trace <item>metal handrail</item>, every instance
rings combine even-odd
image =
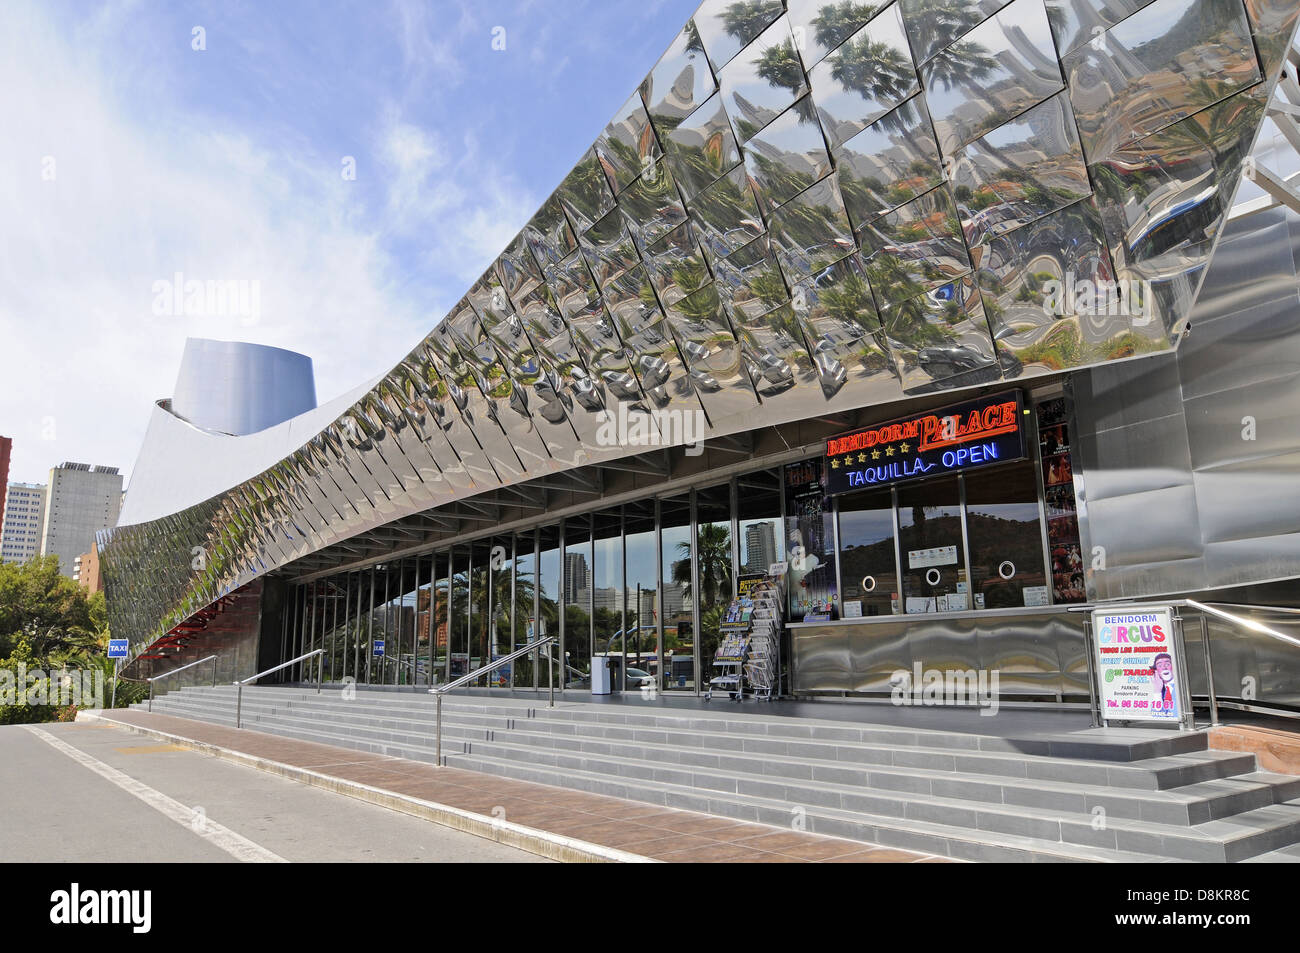
[[[215,662],[220,656],[213,654],[172,670],[164,674],[148,678],[149,688],[148,711],[152,712],[152,703],[154,696],[153,682],[167,678],[191,667],[210,661],[214,661],[212,676],[212,687],[216,687],[217,667]]]
[[[1300,614],[1300,609],[1286,607],[1256,606],[1229,603],[1209,604],[1190,599],[1162,600],[1158,599],[1144,600],[1156,605],[1191,608],[1201,612],[1200,623],[1206,673],[1207,696],[1211,717],[1211,726],[1219,726],[1218,712],[1220,704],[1215,693],[1213,667],[1207,615],[1213,615],[1243,629],[1260,634],[1300,647],[1300,639],[1287,635],[1257,621],[1233,614],[1217,606],[1221,605],[1287,614]],[[1090,612],[1097,608],[1106,609],[1107,603],[1096,603],[1068,607],[1069,612]],[[1090,696],[1094,690],[1092,684],[1092,653],[1088,649]],[[1097,710],[1094,697],[1093,709],[1095,722]],[[1229,702],[1223,702],[1229,707],[1241,707]]]
[[[257,680],[263,677],[315,656],[319,656],[317,678],[317,693],[320,694],[323,678],[323,657],[326,649],[317,649],[292,659],[242,680],[234,682],[237,687],[237,699],[236,728],[242,728],[242,690],[244,685]]]
[[[537,651],[542,646],[556,641],[556,636],[545,636],[443,685],[429,689],[428,693],[436,697],[436,754],[435,765],[443,767],[441,751],[442,721],[442,700],[446,693],[478,679],[490,672],[515,659]],[[548,651],[548,707],[554,707],[553,658]]]
[[[1216,607],[1214,604],[1207,604],[1192,600],[1181,600],[1184,604],[1224,619],[1251,631],[1267,635],[1300,647],[1300,639],[1286,635],[1280,632],[1254,620],[1240,617]],[[1262,606],[1258,609],[1267,611],[1300,612],[1300,610],[1288,610],[1282,607],[1272,607]]]

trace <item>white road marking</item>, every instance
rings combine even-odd
[[[32,726],[26,726],[29,731],[56,749],[150,806],[160,813],[191,831],[242,862],[287,863],[286,859],[204,816],[199,824],[195,824],[196,811],[68,744],[46,731]]]

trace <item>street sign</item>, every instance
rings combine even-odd
[[[110,639],[109,644],[108,657],[112,659],[123,659],[128,657],[128,647],[129,643],[127,639]]]
[[[379,639],[373,642],[373,649],[372,653],[374,657],[380,657],[385,655],[385,640]]]

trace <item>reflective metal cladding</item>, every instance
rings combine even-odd
[[[327,421],[311,415],[274,431],[278,454],[221,451],[247,469],[156,518],[105,533],[103,563],[114,629],[141,644],[232,589],[310,552],[396,518],[546,473],[634,451],[596,442],[603,412],[651,416],[663,407],[702,411],[714,436],[750,429],[757,408],[771,424],[929,391],[1014,380],[1169,349],[1180,341],[1295,29],[1300,0],[788,0],[706,0],[555,191],[446,318],[395,367]],[[1072,293],[1080,280],[1095,286],[1142,282],[1147,290],[1137,311]],[[175,427],[160,423],[148,440],[177,439]]]

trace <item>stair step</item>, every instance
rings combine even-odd
[[[1023,738],[725,711],[638,709],[633,705],[563,705],[553,708],[514,698],[447,696],[442,707],[444,764],[788,827],[796,804],[811,831],[965,859],[1044,860],[1173,860],[1234,861],[1275,856],[1288,863],[1300,836],[1300,779],[1258,771],[1253,755],[1208,750],[1201,732],[1153,737],[1135,730]],[[361,691],[345,701],[340,694],[289,688],[244,690],[244,725],[282,735],[428,762],[435,758],[434,705],[428,695]],[[155,699],[155,712],[233,725],[234,687],[184,689]]]

